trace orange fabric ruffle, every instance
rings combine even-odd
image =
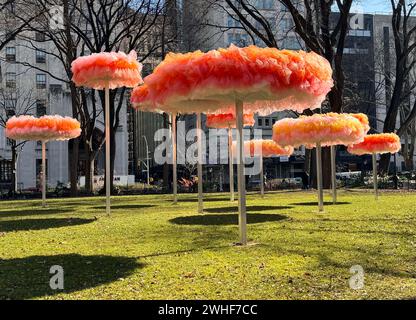
[[[399,136],[393,133],[384,133],[380,134],[372,134],[365,136],[363,141],[359,143],[348,146],[348,152],[353,154],[360,155],[378,153],[394,153],[398,152],[401,148],[401,144]]]
[[[220,129],[223,128],[236,128],[236,118],[234,113],[225,113],[223,114],[207,114],[206,125],[207,127]],[[243,116],[243,126],[254,126],[255,122],[253,113],[244,113]]]
[[[72,62],[71,68],[73,75],[72,79],[77,86],[82,86],[100,90],[105,88],[108,85],[111,90],[120,87],[134,87],[143,82],[140,74],[141,72],[142,66],[137,60],[137,56],[135,51],[131,51],[128,55],[123,52],[106,52],[96,53],[78,58]]]
[[[259,156],[267,157],[278,156],[289,156],[294,153],[294,148],[291,146],[282,147],[274,142],[273,140],[264,140],[254,139],[256,140],[244,141],[244,155],[246,156],[250,155],[250,157]],[[233,147],[232,145],[233,154],[236,155],[237,153],[237,142],[233,140]]]
[[[287,118],[277,121],[273,127],[273,140],[277,143],[283,146],[296,146],[304,145],[308,148],[314,148],[318,142],[323,146],[338,145],[347,145],[361,142],[369,129],[368,119],[366,115],[362,114],[348,114],[328,113],[326,114],[315,114],[311,116],[302,116],[298,118]]]
[[[258,112],[262,114],[269,114],[273,112],[288,109],[299,111],[309,108],[318,108],[333,85],[331,66],[326,59],[312,52],[282,50],[252,46],[241,48],[231,45],[228,49],[213,50],[206,53],[198,51],[182,54],[170,53],[155,69],[153,73],[145,78],[145,82],[149,87],[148,98],[154,105],[170,108],[172,112],[188,113],[199,112],[207,112],[212,113],[233,103],[237,100],[243,101],[245,110],[249,112]]]
[[[38,141],[61,140],[69,140],[78,137],[81,133],[80,124],[76,119],[68,117],[63,117],[58,115],[52,116],[45,116],[38,118],[31,116],[23,115],[25,116],[13,117],[8,120],[6,124],[6,136],[11,139],[18,140],[31,140]]]

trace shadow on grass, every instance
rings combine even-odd
[[[204,196],[203,200],[204,202],[208,202],[225,201],[230,201],[230,199],[225,197],[213,197],[205,198]],[[178,203],[183,202],[193,202],[198,203],[198,199],[197,197],[193,198],[181,198],[179,194],[178,199]],[[164,201],[172,202],[172,199],[167,199]]]
[[[120,278],[129,276],[135,269],[143,267],[135,258],[122,257],[118,256],[84,256],[76,254],[68,254],[66,255],[44,256],[31,256],[23,258],[9,259],[0,259],[0,299],[26,299],[45,296],[52,296],[61,293],[68,293],[90,288],[115,281]],[[55,265],[62,266],[64,274],[64,290],[52,290],[50,286],[50,278],[57,274],[56,271],[50,275],[50,268]]]
[[[154,207],[154,205],[144,204],[119,204],[121,205],[113,204],[115,205],[111,205],[111,209],[117,210],[120,209],[141,209],[145,208]],[[105,205],[102,206],[95,206],[91,208],[96,209],[104,210],[107,209]]]
[[[179,217],[169,220],[171,223],[183,225],[234,225],[238,224],[238,214],[202,214],[200,215]],[[279,221],[286,219],[288,218],[284,215],[274,214],[253,214],[247,213],[247,222],[250,224]]]
[[[42,208],[40,209],[35,209],[13,210],[6,210],[0,211],[0,218],[7,217],[15,217],[23,216],[42,215],[61,214],[65,213],[73,211],[73,210],[66,208]]]
[[[292,203],[289,205],[304,206],[316,206],[318,205],[318,201],[314,202],[314,201],[310,202],[306,202]],[[329,202],[324,202],[325,207],[326,206],[337,205],[344,205],[351,204],[351,202],[342,202],[340,201],[334,204],[332,201],[327,201]]]
[[[67,218],[58,218],[54,219],[30,219],[14,220],[10,220],[0,221],[0,232],[22,231],[37,230],[43,230],[52,228],[56,228],[72,226],[86,224],[95,221],[95,219],[68,218]]]
[[[277,210],[289,209],[293,207],[290,206],[247,206],[246,209],[248,211],[256,212],[260,211]],[[233,212],[237,213],[238,211],[238,207],[236,206],[234,207],[226,207],[208,208],[204,208],[205,213],[206,212],[213,213],[228,213]]]

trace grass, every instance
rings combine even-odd
[[[325,213],[317,213],[316,196],[313,192],[272,192],[263,198],[256,194],[249,194],[247,201],[250,245],[245,247],[232,245],[238,240],[236,205],[229,202],[227,194],[211,194],[206,196],[204,215],[197,214],[196,195],[180,195],[179,205],[172,205],[170,195],[156,195],[113,198],[112,217],[105,216],[104,198],[61,199],[48,201],[48,208],[42,209],[39,201],[0,202],[0,299],[260,299],[416,299],[416,193],[384,193],[376,203],[371,193],[343,191],[339,195],[340,204],[325,206]],[[52,290],[49,286],[49,268],[54,265],[61,265],[65,271],[64,290]],[[357,264],[362,266],[365,272],[364,289],[354,290],[349,287],[350,267]]]

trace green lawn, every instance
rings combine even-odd
[[[256,194],[249,194],[247,202],[249,247],[234,246],[238,238],[236,206],[228,201],[228,194],[210,194],[205,197],[206,214],[197,214],[196,195],[180,195],[180,204],[172,206],[169,195],[114,197],[112,217],[105,216],[104,198],[86,198],[49,200],[49,208],[41,209],[39,201],[0,202],[0,299],[17,298],[66,299],[370,299],[381,298],[416,299],[416,193],[384,193],[377,203],[371,193],[346,191],[339,194],[340,205],[326,205],[324,213],[317,213],[315,193],[295,191],[267,194],[263,199]],[[62,265],[65,273],[65,290],[55,291],[49,288],[49,268],[53,265]],[[354,290],[349,287],[350,267],[359,264],[365,270],[365,284],[362,290]]]

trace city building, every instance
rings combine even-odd
[[[30,114],[36,116],[41,116],[47,114],[57,114],[65,116],[72,116],[72,108],[69,88],[67,84],[57,79],[66,79],[66,74],[60,61],[53,56],[45,53],[54,51],[50,43],[44,41],[44,34],[26,31],[22,36],[18,36],[3,49],[0,54],[0,63],[1,67],[0,78],[0,99],[3,98],[5,108],[0,108],[0,112],[6,113],[10,116],[21,113],[19,102],[24,95],[31,100],[32,107],[21,114]],[[38,188],[40,183],[41,157],[41,143],[34,141],[28,141],[22,147],[18,155],[17,166],[17,183],[18,189],[31,189]],[[47,183],[49,187],[55,187],[59,182],[67,184],[69,180],[69,169],[68,165],[71,152],[68,142],[51,141],[47,143]],[[116,133],[116,140],[117,150],[115,162],[115,176],[128,176],[128,146],[127,107],[123,107],[120,116],[120,125]],[[7,190],[11,182],[12,168],[10,163],[11,157],[10,141],[6,138],[4,128],[0,126],[0,187]],[[104,161],[103,154],[101,151],[97,157],[96,174],[104,174]],[[82,176],[84,167],[85,157],[81,149],[79,169]],[[101,115],[97,122],[97,130],[102,132],[104,128],[103,119]],[[27,39],[31,39],[37,49],[30,45]]]

